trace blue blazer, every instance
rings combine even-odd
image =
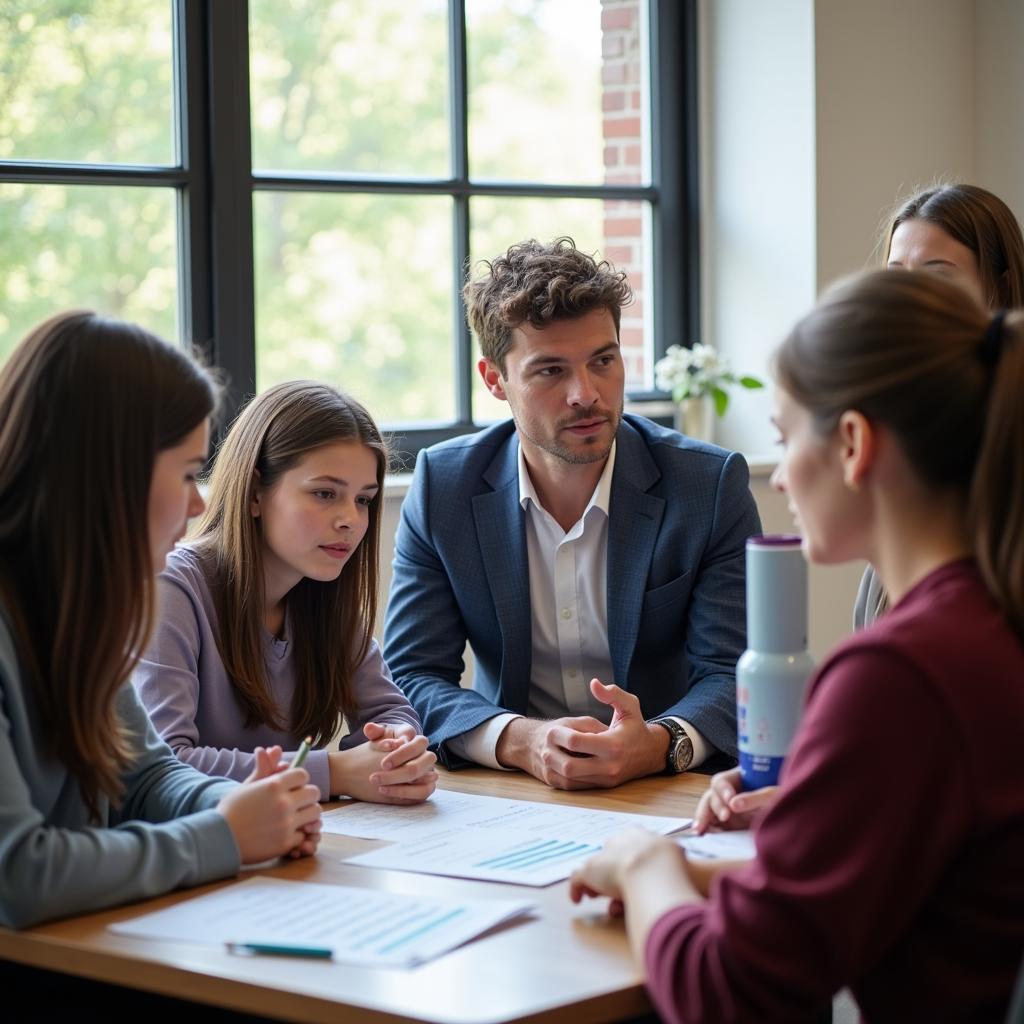
[[[745,645],[745,539],[761,530],[743,456],[685,437],[640,417],[625,415],[619,430],[609,509],[607,595],[609,647],[615,683],[639,697],[645,718],[676,714],[692,723],[717,749],[736,756],[735,664]],[[445,743],[504,711],[526,714],[531,674],[531,618],[525,512],[519,502],[515,425],[509,420],[472,435],[456,438],[421,451],[396,535],[393,578],[386,616],[384,654],[394,678],[414,706],[442,763],[451,768],[465,763]],[[460,687],[466,640],[477,658],[473,689]]]

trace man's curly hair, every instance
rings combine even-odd
[[[601,307],[611,312],[617,335],[620,327],[621,308],[632,301],[633,295],[625,274],[604,260],[599,261],[577,249],[572,238],[563,236],[546,245],[533,239],[514,245],[492,261],[483,261],[488,272],[475,280],[467,280],[462,292],[469,324],[479,340],[482,355],[496,365],[504,377],[506,357],[512,343],[512,330],[526,322],[535,328],[542,328],[557,320],[574,319]]]

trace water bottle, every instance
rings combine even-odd
[[[746,545],[747,648],[737,663],[738,744],[743,788],[748,790],[776,784],[785,757],[795,733],[803,707],[806,689],[814,664],[807,650],[807,566],[802,553],[800,537],[770,535],[748,538]]]

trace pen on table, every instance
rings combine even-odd
[[[311,736],[308,736],[303,739],[293,760],[290,767],[294,768],[301,767],[311,748]]]
[[[333,956],[333,949],[328,947],[295,945],[272,943],[244,942],[227,942],[226,946],[229,952],[234,954],[255,955],[281,955],[307,958],[328,959]]]

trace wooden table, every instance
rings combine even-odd
[[[353,840],[325,835],[317,858],[283,863],[256,873],[289,879],[352,885],[410,894],[428,889],[436,897],[527,898],[539,904],[539,914],[505,926],[415,970],[360,968],[339,963],[272,957],[238,957],[211,946],[134,939],[110,933],[106,927],[231,883],[223,882],[19,932],[0,929],[0,959],[281,1020],[309,1022],[434,1022],[444,1024],[533,1021],[600,1024],[646,1013],[650,1008],[640,976],[632,963],[621,922],[608,920],[601,900],[577,907],[568,902],[566,882],[541,889],[347,866],[340,858],[355,848]],[[441,771],[442,789],[670,816],[690,816],[708,781],[706,776],[650,777],[610,791],[557,792],[524,775],[473,769],[452,773]]]

